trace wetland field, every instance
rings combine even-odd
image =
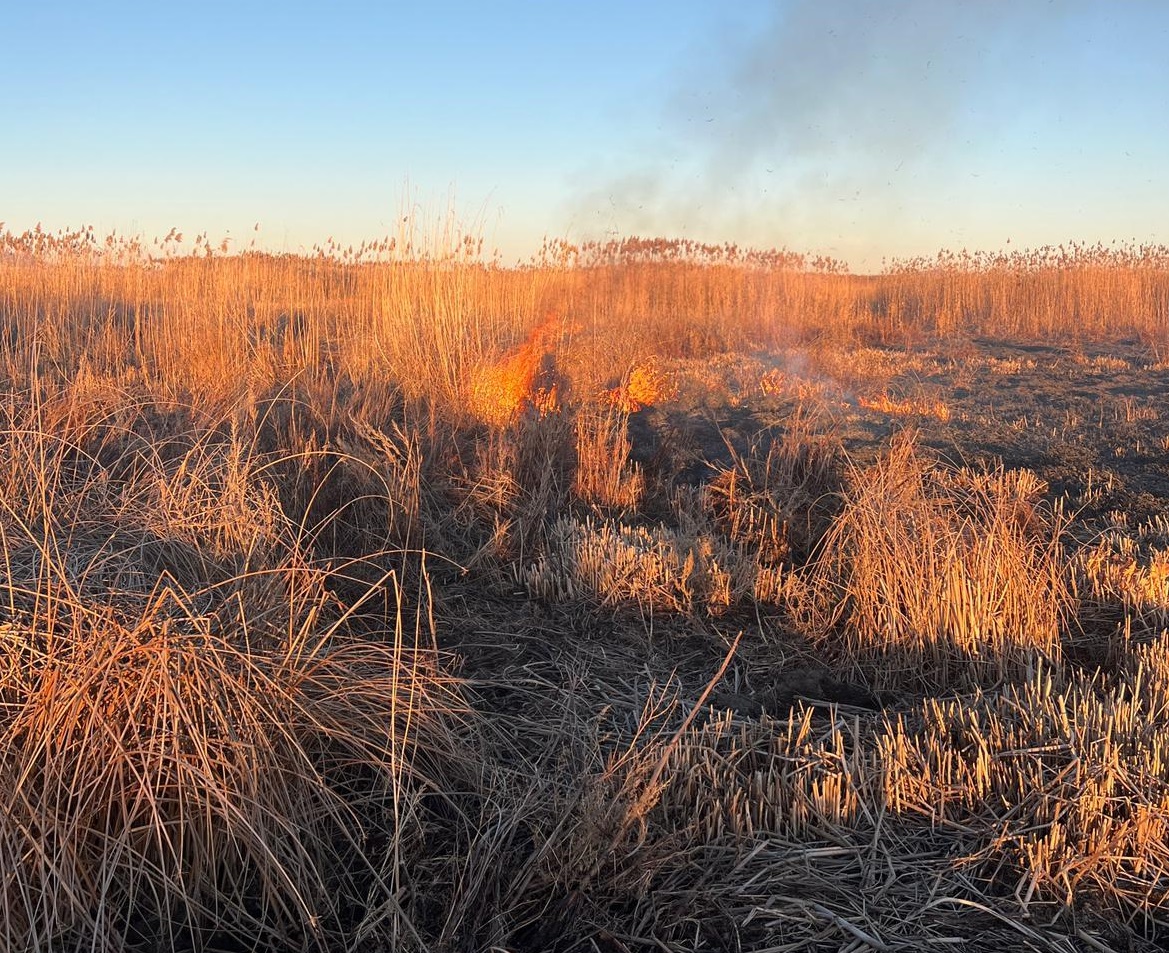
[[[174,233],[153,243],[80,231],[0,233],[0,942],[9,951],[575,951],[1154,951],[1169,948],[1169,248],[1071,245],[998,255],[944,253],[857,276],[827,258],[658,239],[576,245],[552,240],[525,266],[503,267],[457,229],[299,255],[240,254]]]

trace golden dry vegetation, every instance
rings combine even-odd
[[[1156,950],[1169,939],[1169,614],[1169,248],[1074,246],[995,256],[946,254],[855,277],[830,260],[658,239],[577,246],[553,241],[521,268],[483,261],[480,242],[449,228],[432,240],[414,235],[303,256],[237,253],[174,233],[152,245],[91,232],[0,234],[0,808],[0,946],[7,950],[594,950]]]

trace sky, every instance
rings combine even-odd
[[[0,220],[11,231],[93,225],[97,231],[160,237],[173,228],[277,251],[302,251],[330,237],[345,244],[395,234],[404,216],[431,231],[449,214],[509,264],[532,256],[545,236],[575,242],[637,235],[693,238],[830,255],[861,271],[878,270],[885,261],[949,250],[1033,247],[1070,241],[1169,242],[1169,3],[1159,0],[648,0],[426,2],[57,2],[9,4],[0,38],[6,89],[0,103]]]

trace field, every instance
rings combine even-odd
[[[407,222],[401,235],[354,249],[328,244],[307,255],[229,254],[206,239],[98,239],[93,232],[0,234],[0,639],[0,947],[6,950],[635,951],[958,950],[1152,951],[1169,940],[1169,249],[1078,245],[1004,255],[943,254],[855,277],[831,260],[659,239],[576,246],[551,240],[527,266],[503,268],[451,224],[428,234]]]

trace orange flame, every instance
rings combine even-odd
[[[605,396],[612,405],[624,413],[634,413],[646,407],[653,406],[670,400],[677,395],[677,386],[668,374],[652,364],[638,364],[630,373],[628,379],[622,385],[605,392]]]
[[[470,397],[473,411],[481,420],[494,425],[506,425],[527,409],[532,409],[542,416],[559,408],[561,383],[556,367],[555,352],[559,337],[575,328],[565,327],[557,314],[549,313],[544,321],[530,333],[528,339],[497,362],[477,369],[474,374]]]
[[[927,416],[934,417],[943,422],[950,421],[951,411],[943,402],[920,399],[897,400],[884,393],[871,398],[859,398],[858,403],[863,408],[898,416]]]

